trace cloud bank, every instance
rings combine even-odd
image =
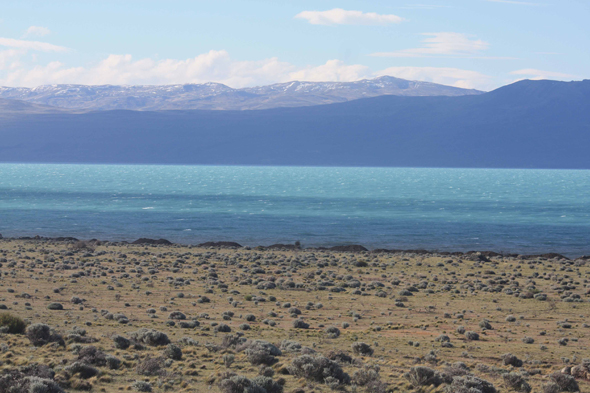
[[[375,72],[365,65],[357,64],[349,64],[337,59],[329,60],[324,65],[299,67],[275,58],[270,58],[257,61],[242,61],[233,59],[227,51],[211,51],[186,60],[167,59],[157,60],[149,58],[135,59],[130,55],[110,55],[94,65],[87,67],[68,67],[63,63],[56,61],[27,68],[17,60],[26,53],[20,50],[0,51],[0,85],[33,87],[46,84],[80,84],[97,85],[106,84],[129,85],[154,85],[217,82],[236,88],[264,85],[295,80],[306,81],[354,81],[386,75],[407,79],[429,81],[458,87],[488,89],[490,82],[490,78],[478,72],[451,68],[419,67],[393,67]]]
[[[337,8],[327,11],[304,11],[296,15],[295,18],[307,20],[310,24],[319,25],[383,25],[402,22],[404,18],[391,14],[378,14],[373,12],[365,13],[361,11],[347,10]]]
[[[212,51],[184,60],[169,59],[157,60],[147,58],[135,60],[131,55],[111,55],[91,67],[69,67],[58,61],[29,68],[23,67],[18,58],[23,56],[26,52],[14,50],[0,52],[0,71],[4,74],[0,79],[1,85],[16,86],[37,86],[45,84],[88,84],[92,85],[103,84],[173,84],[218,82],[236,88],[296,80],[317,81],[351,81],[373,77],[371,70],[364,65],[348,65],[339,60],[330,60],[320,66],[297,67],[289,63],[280,61],[276,58],[270,58],[257,61],[241,61],[232,59],[227,51]]]
[[[283,78],[296,69],[291,65],[273,58],[256,61],[234,61],[226,51],[212,51],[184,60],[169,59],[157,60],[147,58],[135,60],[130,54],[118,55],[112,54],[91,67],[68,67],[62,63],[57,61],[28,68],[9,69],[0,81],[5,85],[37,86],[44,84],[145,84],[164,84],[201,83],[213,81],[239,87],[274,82],[276,77]]]
[[[321,65],[297,66],[274,57],[255,61],[235,60],[226,50],[213,50],[188,59],[161,59],[145,58],[135,59],[131,54],[111,54],[96,63],[84,66],[71,67],[59,61],[36,64],[36,52],[65,52],[67,48],[43,42],[5,38],[0,38],[0,46],[9,47],[0,51],[0,85],[33,87],[47,84],[124,85],[155,85],[218,82],[235,88],[265,85],[296,80],[303,81],[338,81],[347,82],[387,75],[404,79],[437,83],[456,87],[489,90],[495,87],[497,81],[491,77],[476,71],[456,68],[422,67],[391,67],[376,71],[363,64],[348,64],[338,59],[332,59]],[[430,33],[425,41],[426,47],[402,51],[404,56],[473,53],[487,48],[487,43],[456,33]],[[531,69],[521,69],[510,74],[533,79],[574,79],[574,75]]]
[[[481,40],[470,39],[469,35],[451,32],[440,32],[438,33],[424,33],[423,35],[429,37],[423,40],[424,46],[419,48],[415,48],[392,52],[383,52],[373,53],[372,56],[381,57],[416,57],[439,56],[443,55],[450,56],[467,56],[474,55],[488,48],[489,44]]]

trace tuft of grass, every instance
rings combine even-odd
[[[0,313],[0,327],[7,328],[7,333],[12,334],[23,334],[25,331],[27,325],[24,320],[17,316],[12,315],[9,313]]]

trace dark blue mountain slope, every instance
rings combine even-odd
[[[367,166],[562,168],[590,168],[590,80],[580,82],[522,81],[482,95],[451,97],[414,97],[384,96],[328,105],[248,111],[165,111],[155,112],[109,111],[74,114],[10,114],[0,117],[0,162],[32,162],[268,165]]]

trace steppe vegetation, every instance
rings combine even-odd
[[[589,263],[587,259],[568,260],[557,255],[533,256],[504,256],[491,253],[452,254],[404,252],[343,252],[323,250],[225,248],[167,245],[0,239],[0,393],[56,393],[64,391],[213,392],[229,393],[350,392],[443,392],[462,393],[590,391]]]

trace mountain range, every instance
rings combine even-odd
[[[14,87],[0,87],[0,98],[25,101],[34,104],[81,110],[115,110],[119,109],[148,111],[159,110],[188,110],[192,109],[229,110],[266,109],[280,107],[294,107],[336,103],[365,98],[386,95],[409,96],[450,96],[475,95],[483,93],[476,90],[464,89],[426,82],[412,81],[386,76],[354,82],[293,82],[241,89],[234,89],[220,83],[131,86],[109,85],[92,86],[82,85],[45,85],[34,88]]]
[[[63,113],[75,113],[75,111],[70,110],[63,108],[58,108],[50,106],[29,103],[24,101],[8,99],[4,99],[0,98],[0,116],[7,116],[21,114]]]
[[[0,117],[0,162],[9,162],[246,165],[383,166],[509,168],[567,168],[590,169],[590,80],[577,82],[533,81],[525,80],[483,94],[456,96],[402,96],[386,95],[332,104],[260,110],[180,110],[146,111],[113,110],[70,113],[61,109],[49,113],[47,108],[24,102],[17,105],[30,105],[36,112],[21,110]]]

